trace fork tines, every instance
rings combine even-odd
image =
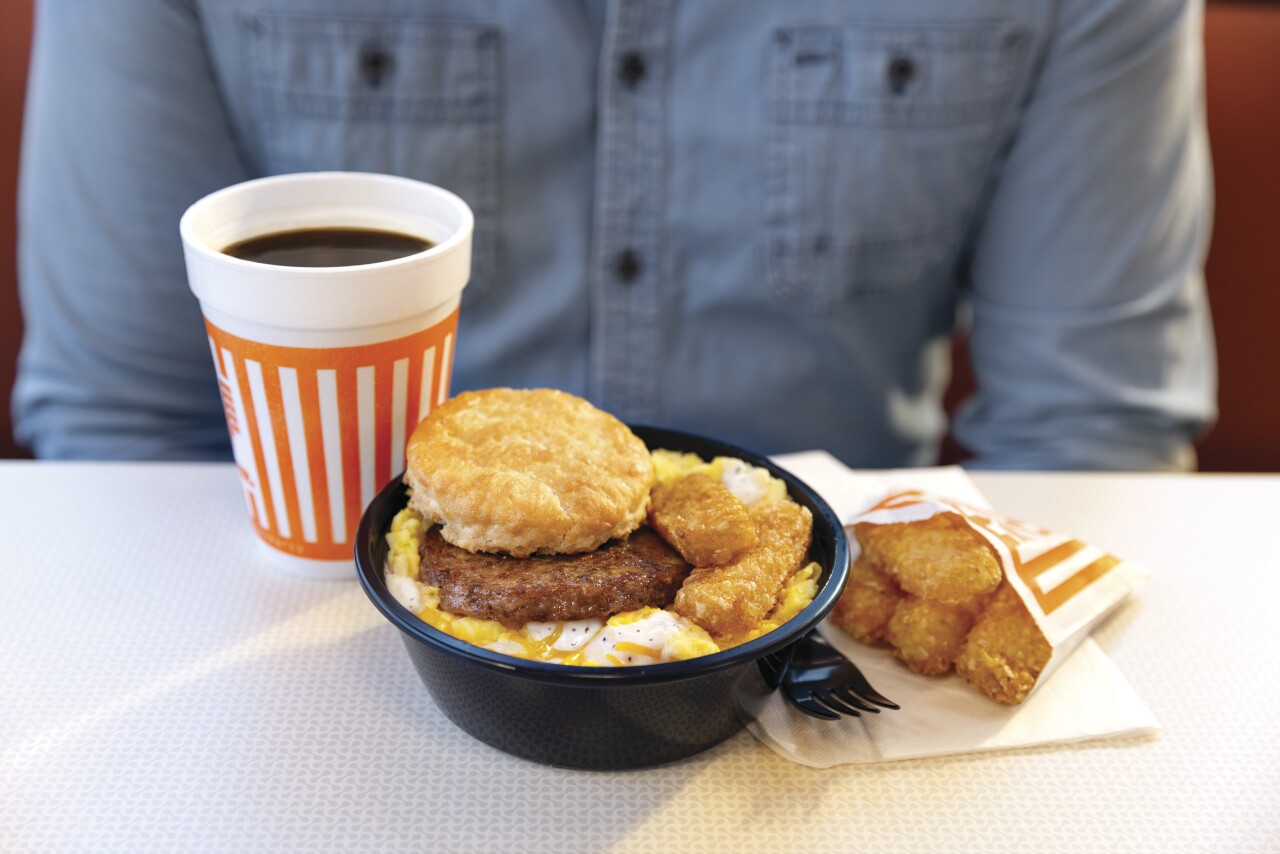
[[[806,697],[798,696],[791,698],[794,706],[807,714],[824,719],[836,719],[841,715],[860,717],[863,712],[878,714],[882,709],[862,700],[849,688],[837,689],[827,691],[816,691]],[[897,709],[895,704],[887,703],[884,708]]]
[[[855,669],[849,678],[849,683],[846,687],[847,692],[856,699],[860,699],[886,709],[893,710],[900,710],[900,706],[877,692],[866,679],[861,672]],[[879,712],[878,708],[869,710]]]
[[[786,650],[761,658],[760,668],[768,683],[780,685],[787,699],[800,711],[816,718],[833,721],[843,715],[859,717],[864,713],[879,714],[881,709],[898,710],[899,706],[886,698],[874,689],[856,666],[815,632],[811,632]]]

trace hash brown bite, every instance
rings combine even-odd
[[[718,481],[703,473],[694,473],[668,483],[659,483],[652,489],[649,519],[651,526],[687,560],[696,567],[719,566],[736,559],[755,544],[758,535],[746,504]]]
[[[704,628],[714,636],[726,636],[746,632],[773,609],[787,581],[803,564],[812,542],[812,515],[808,509],[790,500],[751,505],[748,510],[757,530],[757,542],[735,561],[726,565],[694,569],[676,595],[673,610]]]
[[[886,627],[885,638],[895,649],[897,656],[912,670],[923,675],[940,675],[950,671],[973,624],[974,618],[972,612],[961,606],[945,605],[906,594],[898,603]]]
[[[1051,658],[1053,650],[1019,596],[1008,582],[1003,582],[986,607],[978,617],[955,661],[956,670],[969,684],[992,700],[1011,705],[1020,704],[1028,695]]]
[[[851,564],[847,586],[832,611],[832,620],[841,628],[863,643],[872,644],[885,640],[888,625],[904,595],[894,580],[880,571],[864,553]]]
[[[894,579],[904,591],[920,598],[948,605],[963,605],[978,596],[993,592],[1002,580],[1002,571],[991,546],[964,521],[951,513],[940,513],[922,520],[885,524],[859,523],[854,526],[854,531],[864,554],[886,574]]]
[[[535,554],[568,554],[591,551],[611,539],[628,536],[644,520],[654,476],[650,452],[624,423],[572,394],[548,389],[525,390],[497,388],[460,394],[441,405],[416,427],[408,444],[406,480],[412,488],[412,504],[428,522],[441,524],[440,534],[447,542],[473,552],[503,552],[520,558]]]

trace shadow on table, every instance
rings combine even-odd
[[[658,768],[619,772],[578,771],[544,766],[507,755],[478,741],[455,726],[433,704],[393,630],[365,632],[347,651],[360,660],[368,692],[384,695],[379,730],[399,730],[405,741],[397,752],[417,756],[418,775],[392,782],[389,790],[402,792],[427,810],[420,819],[430,837],[447,849],[451,840],[469,847],[529,845],[535,838],[539,849],[595,850],[621,844],[629,847],[665,837],[695,816],[705,816],[708,803],[718,803],[717,816],[737,815],[743,823],[776,820],[794,821],[823,800],[823,792],[840,778],[786,763],[744,731],[702,754]],[[775,775],[761,777],[762,766],[787,777],[783,786]]]

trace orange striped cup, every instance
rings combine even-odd
[[[316,578],[351,578],[355,530],[361,514],[378,489],[403,469],[405,443],[415,424],[448,396],[460,298],[469,276],[473,214],[460,198],[438,187],[398,177],[360,173],[303,173],[259,179],[220,190],[195,203],[184,215],[180,225],[190,286],[200,301],[249,516],[271,564],[287,571]],[[274,266],[233,258],[220,250],[235,243],[267,233],[323,227],[374,228],[406,233],[435,243],[430,249],[401,259],[352,267],[306,268]]]

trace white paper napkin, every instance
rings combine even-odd
[[[1154,733],[1161,725],[1098,644],[1086,639],[1021,706],[1006,707],[979,695],[958,676],[924,677],[909,671],[887,651],[862,645],[828,622],[821,627],[826,638],[859,666],[878,691],[902,706],[901,710],[823,722],[793,710],[778,691],[764,696],[738,696],[751,733],[777,753],[800,764],[821,768],[850,763],[867,763]],[[919,488],[981,506],[990,506],[961,468],[910,469],[879,472],[853,472],[825,451],[781,456],[776,461],[810,485],[826,499],[844,523],[849,521],[891,489]]]

